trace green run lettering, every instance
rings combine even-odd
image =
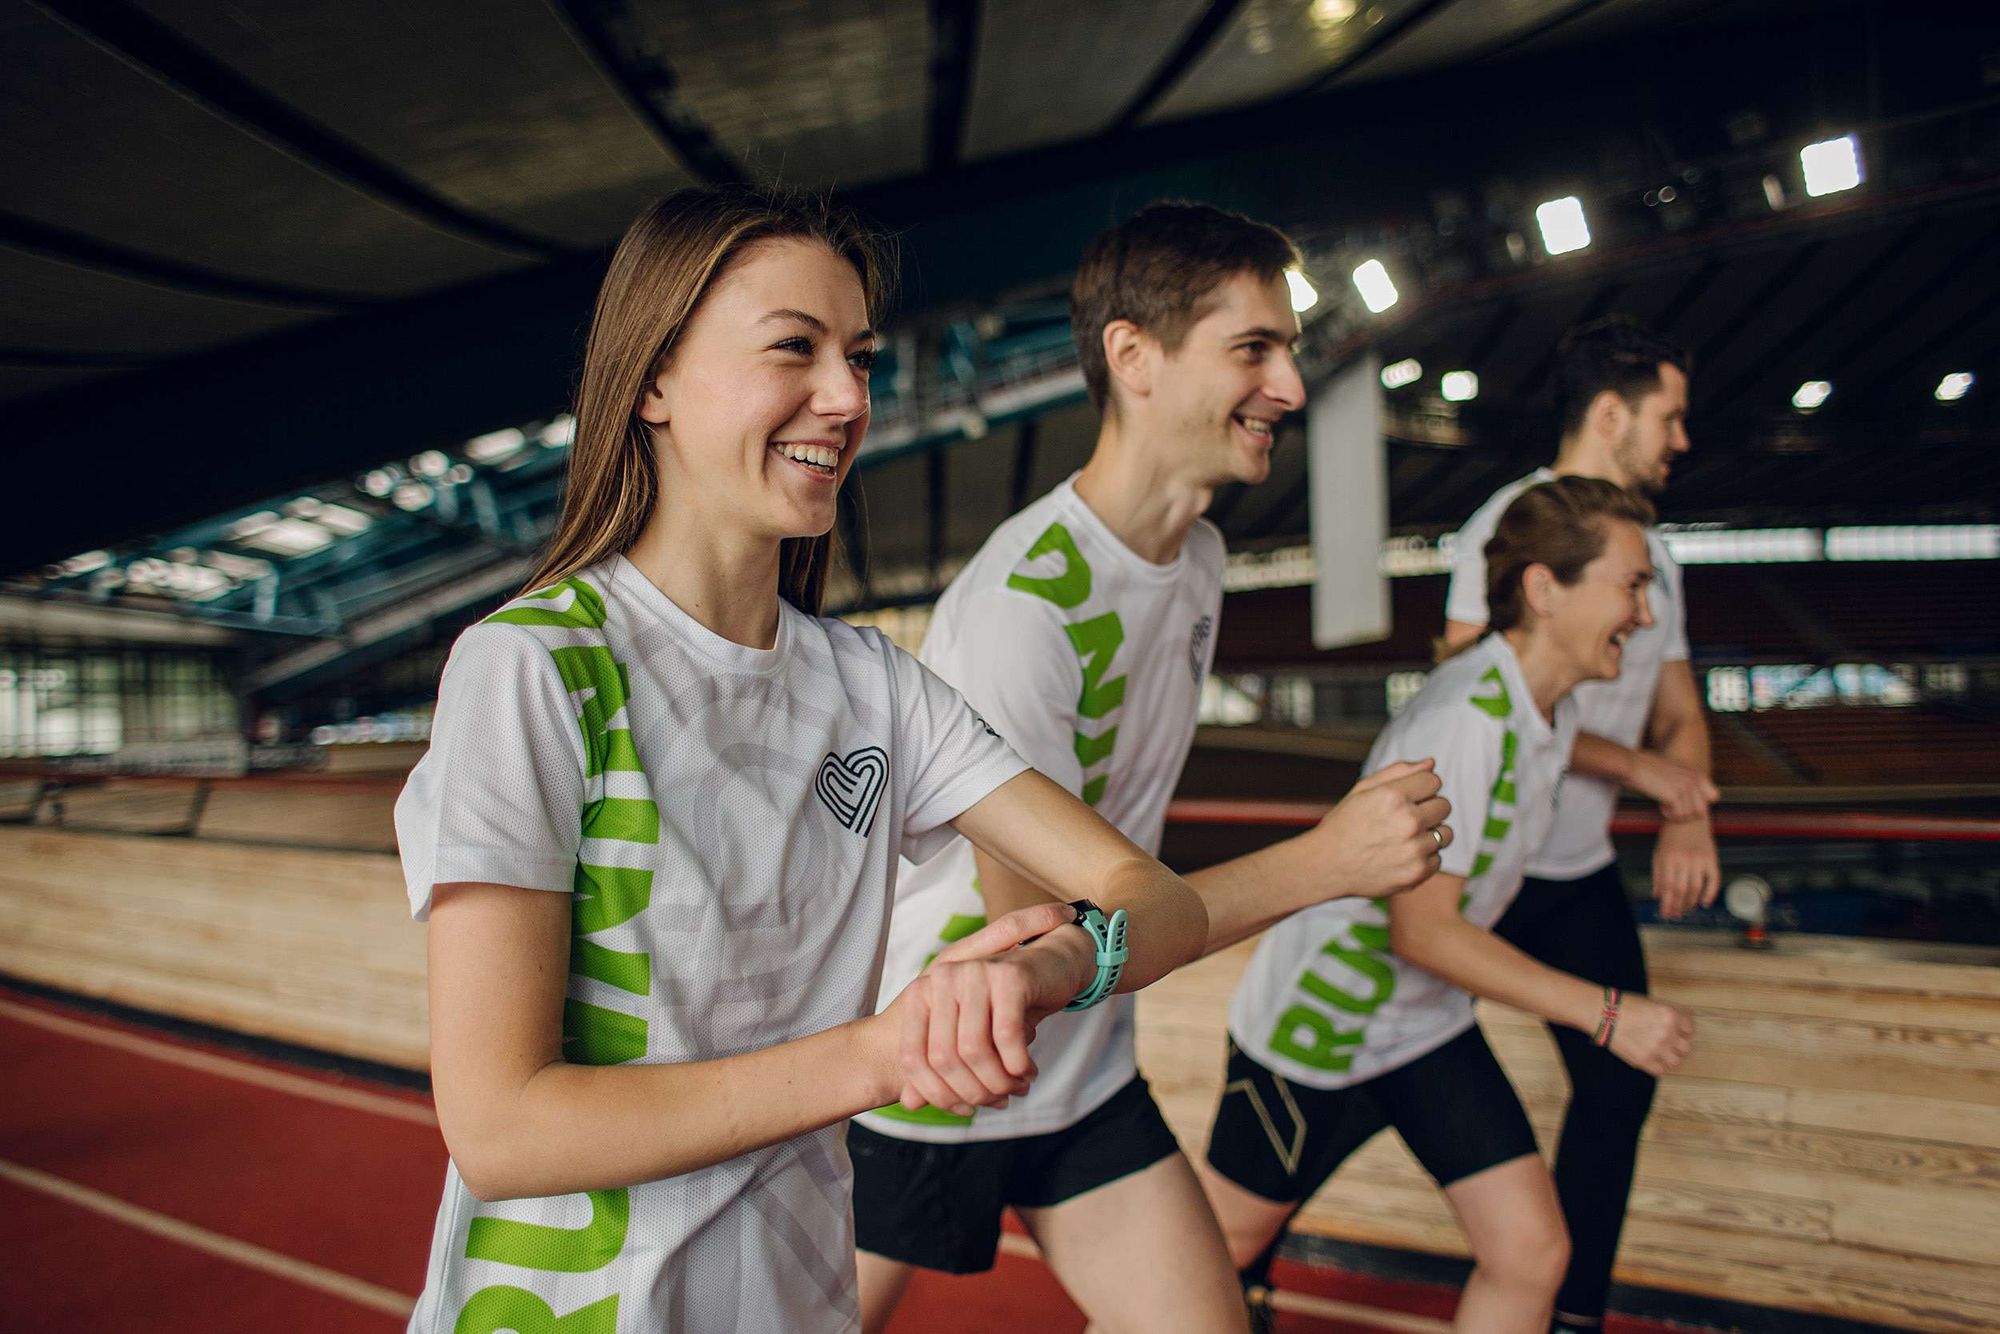
[[[1303,996],[1280,1015],[1269,1043],[1275,1053],[1316,1069],[1337,1073],[1351,1069],[1354,1049],[1363,1045],[1367,1020],[1394,996],[1398,978],[1388,958],[1390,934],[1386,923],[1358,922],[1350,927],[1351,942],[1336,935],[1321,947],[1320,953],[1341,963],[1366,982],[1366,991],[1356,991],[1309,968],[1302,971],[1296,986]],[[1361,1021],[1358,1027],[1344,1029],[1336,1025],[1336,1012]]]
[[[1122,706],[1127,682],[1126,675],[1109,675],[1125,637],[1121,619],[1114,610],[1066,624],[1065,631],[1084,673],[1077,709],[1080,717],[1101,723]],[[1057,551],[1064,556],[1063,572],[1052,578],[1032,576],[1019,569],[1008,577],[1007,587],[1045,599],[1064,611],[1073,611],[1090,598],[1092,573],[1067,529],[1057,522],[1044,531],[1027,552],[1027,562]],[[1086,775],[1079,795],[1093,808],[1104,798],[1110,775],[1108,770],[1090,774],[1090,769],[1109,764],[1115,748],[1118,730],[1115,721],[1094,735],[1078,729],[1073,732],[1073,746],[1081,768]]]
[[[1062,571],[1053,577],[1039,577],[1017,571],[1009,576],[1006,584],[1009,588],[1039,596],[1065,610],[1073,609],[1089,598],[1092,585],[1091,571],[1067,529],[1061,523],[1052,523],[1028,549],[1023,564],[1031,562],[1051,553],[1061,553],[1064,564]]]
[[[580,1193],[591,1209],[589,1222],[575,1229],[476,1215],[469,1224],[465,1256],[550,1273],[588,1273],[605,1268],[621,1255],[631,1223],[629,1192],[622,1189]],[[570,973],[640,998],[651,994],[651,958],[647,952],[618,950],[590,937],[628,923],[649,906],[654,873],[648,870],[595,864],[580,854],[572,880]],[[585,778],[600,786],[606,773],[643,773],[629,725],[630,676],[605,644],[557,644],[547,648],[576,710],[585,756]],[[559,1318],[544,1299],[522,1288],[501,1284],[481,1289],[466,1302],[455,1325],[456,1334],[616,1334],[619,1298],[616,1293]],[[649,1026],[643,1016],[572,999],[564,1003],[562,1053],[566,1062],[593,1065],[625,1064],[647,1055]],[[495,622],[572,631],[601,629],[608,619],[603,596],[579,577],[534,594],[528,600],[553,603],[568,599],[568,606],[512,606],[488,618]],[[605,796],[601,793],[579,810],[579,831],[585,841],[656,845],[662,832],[658,804],[643,796]]]
[[[619,1297],[616,1293],[559,1318],[547,1302],[532,1292],[516,1287],[499,1285],[481,1290],[466,1303],[454,1327],[454,1334],[499,1334],[502,1330],[519,1334],[616,1334]]]
[[[563,1228],[508,1219],[477,1217],[470,1221],[465,1257],[553,1273],[589,1273],[610,1264],[622,1250],[629,1227],[630,1204],[628,1189],[585,1192],[584,1196],[591,1206],[591,1221],[577,1228]]]

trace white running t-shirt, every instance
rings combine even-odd
[[[1237,1046],[1261,1065],[1311,1087],[1333,1089],[1359,1083],[1412,1062],[1463,1033],[1475,1022],[1472,995],[1390,952],[1388,907],[1380,900],[1339,899],[1297,912],[1266,932],[1232,999],[1228,1028]],[[1529,855],[1547,834],[1577,728],[1578,710],[1569,698],[1557,703],[1553,725],[1534,707],[1516,657],[1504,635],[1492,634],[1435,669],[1421,692],[1380,734],[1364,766],[1369,774],[1398,761],[1434,756],[1457,836],[1442,854],[1442,872],[1466,879],[1460,909],[1466,920],[1489,930],[1516,897]]]
[[[1220,612],[1224,542],[1214,525],[1197,520],[1172,563],[1152,564],[1128,549],[1075,492],[1072,477],[999,527],[940,598],[920,653],[926,664],[955,686],[1026,760],[1086,802],[1142,849],[1157,854],[1168,805],[1190,748]],[[1001,1140],[1065,1129],[1093,1111],[1135,1076],[1133,997],[1119,994],[1084,1012],[1053,1015],[1041,1024],[1031,1049],[1040,1071],[1027,1095],[963,1118],[942,1109],[885,1108],[858,1118],[871,1129],[897,1138],[938,1142]],[[985,922],[972,847],[962,838],[922,868],[906,867],[899,883],[883,995],[891,998],[946,945]]]
[[[953,836],[947,823],[1026,767],[957,694],[877,633],[782,607],[774,648],[760,651],[718,637],[682,611],[621,556],[515,601],[458,639],[443,675],[430,748],[396,803],[396,824],[413,914],[426,919],[436,883],[489,882],[571,895],[573,940],[563,1026],[565,1059],[585,1065],[686,1062],[738,1054],[806,1036],[872,1013],[899,855],[922,856]],[[839,1124],[684,1175],[620,1189],[481,1204],[449,1168],[424,1291],[409,1327],[424,1334],[561,1328],[574,1334],[714,1334],[751,1328],[850,1334],[858,1325],[845,1125]]]
[[[1641,744],[1651,715],[1662,664],[1689,659],[1681,572],[1661,537],[1649,527],[1645,534],[1656,577],[1647,591],[1654,624],[1637,631],[1626,641],[1616,679],[1585,681],[1574,689],[1581,731],[1633,748]],[[1616,859],[1609,828],[1618,797],[1617,783],[1576,773],[1565,784],[1554,827],[1547,842],[1529,859],[1528,876],[1572,881],[1593,873]],[[1506,508],[1523,489],[1556,479],[1555,472],[1544,468],[1499,490],[1467,520],[1457,534],[1446,609],[1448,619],[1475,625],[1487,624],[1485,548]]]

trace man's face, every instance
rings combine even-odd
[[[1245,271],[1225,281],[1211,293],[1209,309],[1194,323],[1177,349],[1164,354],[1147,409],[1154,447],[1170,451],[1207,485],[1261,482],[1268,474],[1276,424],[1284,414],[1303,408],[1306,393],[1291,349],[1300,329],[1283,275],[1267,281]]]
[[[1688,378],[1679,368],[1664,362],[1659,365],[1659,385],[1632,405],[1625,434],[1613,447],[1613,460],[1623,474],[1623,486],[1655,495],[1665,488],[1673,462],[1691,448],[1685,424],[1688,402]]]

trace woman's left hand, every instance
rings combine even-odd
[[[898,1015],[902,1105],[913,1110],[928,1104],[965,1116],[976,1106],[999,1106],[1026,1092],[1036,1072],[1029,1050],[1038,1021],[1066,1005],[1086,983],[1091,964],[1091,947],[1086,933],[1057,930],[1075,919],[1068,906],[1051,902],[1012,912],[948,947],[898,998],[890,1010]]]

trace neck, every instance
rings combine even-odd
[[[636,569],[688,615],[720,637],[748,647],[766,649],[775,645],[779,612],[777,586],[779,543],[769,538],[716,530],[693,507],[659,504],[627,556]]]
[[[1580,435],[1562,439],[1552,471],[1559,476],[1579,476],[1608,481],[1621,487],[1629,487],[1629,481],[1615,463],[1609,443]]]
[[[1138,430],[1122,427],[1116,417],[1106,412],[1094,452],[1075,482],[1076,492],[1104,524],[1134,553],[1156,565],[1175,559],[1189,529],[1210,504],[1216,483],[1206,478],[1195,478],[1175,469],[1157,450],[1147,448],[1147,437]]]
[[[1502,633],[1514,652],[1536,708],[1543,718],[1552,721],[1555,705],[1585,678],[1585,674],[1563,658],[1550,641],[1550,636],[1518,626]]]

